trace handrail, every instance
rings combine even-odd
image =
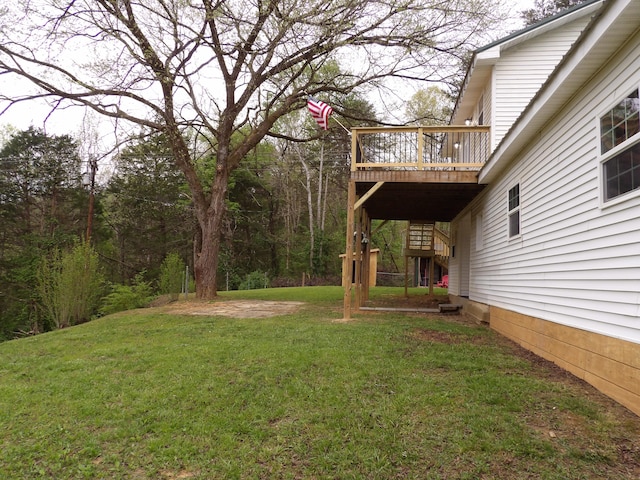
[[[445,257],[450,257],[450,246],[449,235],[441,230],[435,227],[434,232],[434,249],[436,250],[436,254]]]
[[[489,155],[489,126],[433,126],[411,127],[352,127],[352,154],[351,171],[365,169],[414,170],[479,170],[485,163]]]

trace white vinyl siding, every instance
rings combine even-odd
[[[497,146],[505,135],[576,40],[589,21],[589,17],[579,19],[556,30],[543,35],[512,49],[507,50],[501,57],[494,70],[493,88],[495,93],[493,110],[494,114],[492,136],[492,147]]]
[[[483,112],[484,120],[483,118],[484,125],[492,125],[493,112],[492,93],[492,87],[489,83],[485,88],[483,95]]]
[[[640,83],[640,35],[636,35],[599,75],[577,93],[569,105],[539,135],[536,142],[495,182],[487,188],[467,210],[483,212],[483,249],[472,249],[470,296],[472,300],[574,327],[640,343],[640,196],[633,196],[610,206],[601,205],[601,169],[599,115]],[[507,192],[515,183],[520,183],[520,203],[526,211],[526,219],[522,219],[520,237],[513,241],[508,241],[507,222]]]
[[[474,250],[480,250],[484,247],[483,217],[482,213],[475,214],[475,241]]]
[[[472,245],[471,224],[471,218],[468,213],[457,223],[455,229],[452,229],[452,244],[455,248],[455,255],[449,259],[449,292],[455,295],[469,297],[470,269],[470,261]],[[474,246],[476,241],[473,241]]]

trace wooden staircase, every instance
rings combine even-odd
[[[429,282],[429,293],[433,294],[434,276],[435,264],[439,265],[444,272],[448,271],[448,265],[450,250],[449,236],[445,232],[435,227],[435,222],[415,221],[409,221],[407,231],[405,251],[405,291],[408,287],[408,258],[429,258],[429,278],[433,280]]]

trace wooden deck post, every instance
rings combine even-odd
[[[363,267],[362,236],[363,230],[362,226],[363,220],[363,208],[361,207],[355,210],[356,228],[354,238],[355,268],[355,306],[357,311],[362,305],[362,275]]]
[[[429,264],[429,296],[433,295],[434,282],[435,268],[435,255],[428,258]]]
[[[405,244],[403,253],[404,263],[404,294],[405,298],[408,298],[408,259],[407,255],[410,247],[410,221],[407,222]]]
[[[350,179],[348,183],[347,208],[346,233],[345,266],[343,270],[343,283],[344,287],[343,308],[343,319],[347,320],[351,318],[351,308],[353,264],[353,254],[354,244],[353,240],[354,222],[354,208],[356,193],[356,189],[355,180]]]
[[[371,248],[371,220],[368,215],[367,211],[363,207],[363,230],[364,236],[367,240],[365,244],[362,245],[363,249],[363,261],[362,294],[360,307],[364,306],[365,302],[368,302],[369,297],[371,266],[371,256],[370,252]]]
[[[403,256],[404,260],[404,294],[405,298],[408,298],[408,257],[405,255]]]
[[[424,133],[422,128],[418,128],[417,135],[417,143],[418,147],[417,158],[417,166],[418,170],[422,170],[424,167]]]

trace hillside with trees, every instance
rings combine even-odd
[[[339,283],[345,228],[345,186],[349,175],[351,142],[348,131],[352,126],[385,125],[392,116],[402,123],[431,124],[446,122],[471,50],[491,38],[489,33],[502,18],[500,0],[480,3],[469,0],[445,5],[440,2],[312,2],[307,4],[222,2],[191,4],[162,0],[147,3],[98,1],[88,10],[84,2],[16,1],[0,12],[0,74],[32,86],[30,94],[0,92],[0,112],[35,99],[49,100],[52,110],[81,106],[112,122],[118,143],[110,153],[87,155],[92,139],[52,134],[33,128],[6,136],[0,156],[0,339],[78,323],[115,309],[144,305],[154,294],[181,287],[209,300],[218,290],[286,285]],[[59,315],[42,298],[59,299],[50,288],[69,289],[67,275],[77,275],[76,282],[88,282],[74,266],[82,255],[95,271],[90,281],[95,294],[86,298],[85,311]],[[401,266],[402,226],[391,223],[379,229],[380,268],[393,272]],[[310,94],[330,103],[334,113],[328,130],[319,129],[305,108]],[[397,110],[391,115],[370,102],[372,88],[385,98],[382,107]],[[405,99],[399,110],[388,98]]]
[[[19,0],[6,5],[0,13],[0,74],[30,84],[35,91],[16,95],[0,94],[7,107],[40,98],[50,101],[53,109],[82,106],[113,122],[120,137],[129,138],[142,130],[145,135],[164,135],[174,169],[182,173],[195,217],[194,268],[198,298],[209,299],[215,297],[219,282],[218,275],[225,239],[228,194],[236,171],[267,136],[297,142],[321,139],[321,133],[283,129],[282,123],[305,106],[309,94],[331,103],[336,113],[347,118],[348,105],[342,102],[373,88],[394,91],[388,81],[449,82],[458,75],[452,65],[488,37],[487,33],[502,17],[501,0],[444,2],[422,0],[270,2],[219,1],[183,2],[167,0],[144,2]],[[373,121],[372,117],[352,116],[353,125]],[[203,157],[214,163],[202,170]],[[316,249],[316,227],[310,237]]]

